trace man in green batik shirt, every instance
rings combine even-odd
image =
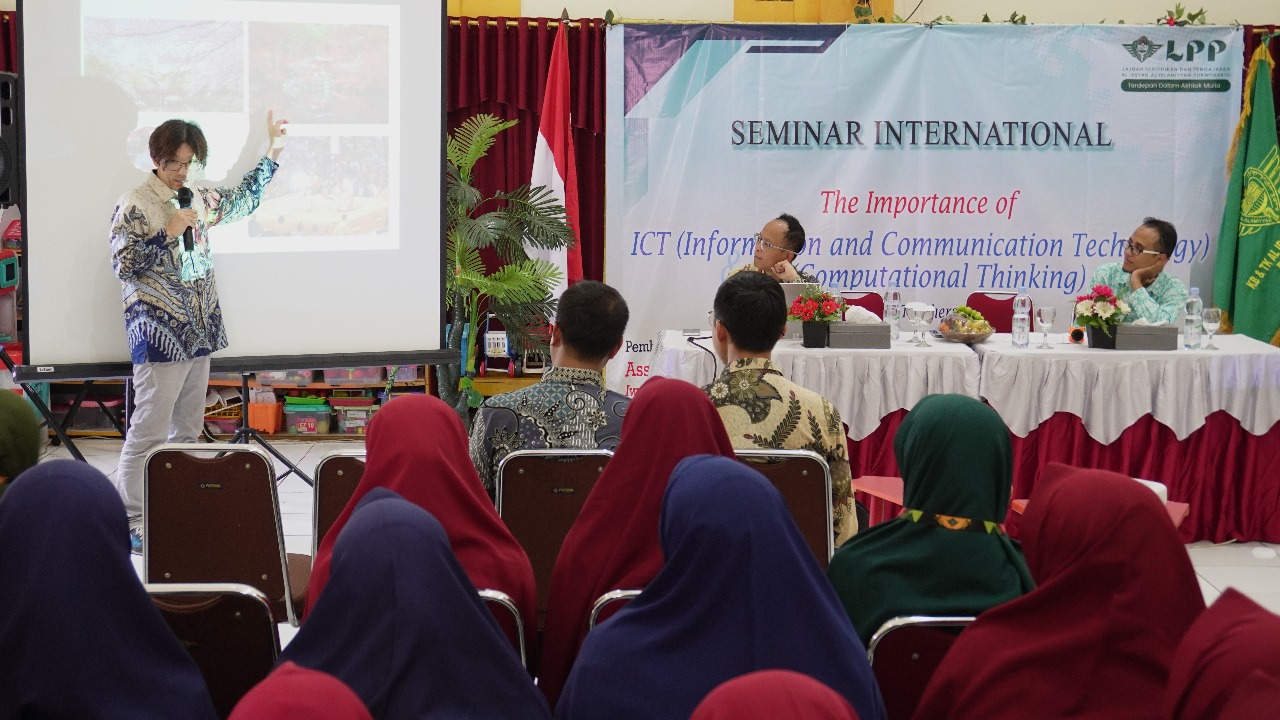
[[[1128,323],[1142,318],[1151,323],[1175,324],[1183,310],[1188,295],[1184,283],[1171,273],[1163,272],[1178,243],[1177,231],[1171,223],[1148,216],[1132,234],[1124,247],[1122,263],[1109,263],[1096,268],[1087,287],[1106,285],[1130,306],[1130,313],[1124,318]]]

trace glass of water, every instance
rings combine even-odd
[[[1037,309],[1037,323],[1039,328],[1042,333],[1042,343],[1036,347],[1039,349],[1054,349],[1049,343],[1047,338],[1049,329],[1050,330],[1056,318],[1056,308],[1049,305],[1044,305]]]
[[[930,345],[924,337],[924,332],[933,316],[933,308],[913,308],[908,310],[908,319],[915,328],[917,332],[917,338],[912,343],[922,347],[929,347]]]
[[[1206,308],[1202,314],[1202,323],[1203,329],[1207,332],[1209,337],[1207,344],[1201,349],[1210,350],[1218,350],[1219,348],[1213,344],[1213,337],[1220,327],[1222,317],[1222,313],[1221,309],[1215,308]]]

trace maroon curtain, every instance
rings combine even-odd
[[[1261,40],[1265,33],[1273,33],[1280,29],[1278,25],[1244,25],[1244,72],[1247,77],[1249,63]],[[1275,105],[1273,109],[1280,114],[1280,72],[1273,71],[1272,80],[1273,101]],[[1268,48],[1273,58],[1280,62],[1280,34],[1269,39]],[[1246,94],[1249,88],[1243,88]]]
[[[538,132],[545,83],[557,22],[546,18],[479,18],[450,18],[446,75],[447,126],[450,132],[473,114],[488,113],[520,123],[502,133],[488,155],[476,165],[472,182],[486,194],[510,190],[529,182]],[[579,186],[580,236],[584,278],[603,280],[604,247],[605,155],[604,134],[605,78],[605,26],[602,19],[581,19],[568,26],[573,134]]]
[[[17,73],[17,61],[18,48],[17,41],[17,15],[15,11],[0,12],[0,53],[0,72]]]

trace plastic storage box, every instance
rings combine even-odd
[[[250,403],[246,406],[249,414],[249,426],[254,429],[269,434],[278,433],[282,426],[283,415],[281,403]]]
[[[363,385],[374,384],[384,381],[384,369],[381,365],[374,367],[342,368],[327,369],[323,370],[324,382],[331,385]]]
[[[314,381],[314,372],[310,370],[286,370],[282,371],[268,371],[256,372],[256,381],[263,385],[275,385],[298,386],[308,385]]]
[[[372,404],[371,397],[366,404],[338,404],[335,399],[334,412],[338,433],[364,435],[368,425],[378,406]]]
[[[394,371],[394,382],[415,382],[421,380],[421,366],[413,365],[403,365],[399,366],[386,366],[386,374],[389,379]]]
[[[331,408],[328,404],[312,405],[301,405],[289,404],[284,407],[284,423],[288,434],[328,434],[330,430]]]

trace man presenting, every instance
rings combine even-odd
[[[120,197],[109,229],[113,269],[122,286],[125,324],[133,366],[134,409],[115,481],[129,515],[131,541],[134,552],[141,552],[144,456],[163,442],[195,442],[202,430],[210,354],[227,346],[207,235],[210,226],[247,217],[258,207],[265,189],[277,168],[287,122],[268,113],[269,156],[261,159],[236,188],[185,188],[189,168],[206,162],[209,147],[199,125],[172,118],[155,129],[149,139],[149,153],[155,167],[142,185]]]
[[[1174,324],[1186,305],[1187,291],[1183,282],[1172,274],[1163,272],[1178,243],[1177,232],[1171,223],[1148,216],[1133,233],[1124,247],[1122,263],[1111,263],[1100,266],[1094,271],[1088,286],[1106,285],[1130,306],[1130,312],[1125,318],[1128,323],[1142,318],[1151,323]]]
[[[763,273],[781,282],[796,282],[817,283],[816,277],[799,271],[793,265],[794,260],[804,250],[806,238],[804,229],[796,218],[788,214],[783,213],[775,219],[771,220],[754,236],[755,242],[753,262],[735,269],[729,275],[745,271],[754,271]]]

